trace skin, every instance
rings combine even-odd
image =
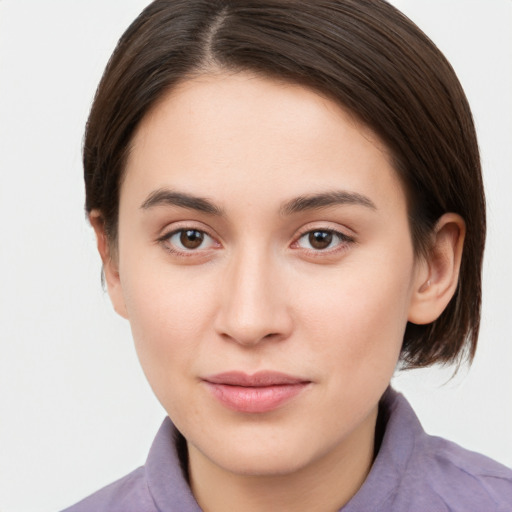
[[[378,403],[395,370],[407,321],[426,324],[438,317],[455,291],[464,234],[464,221],[452,213],[441,218],[433,235],[430,257],[415,257],[408,221],[405,193],[384,145],[340,106],[308,89],[244,73],[234,74],[214,73],[185,82],[166,95],[141,123],[134,137],[121,190],[118,239],[114,245],[106,240],[100,211],[91,214],[114,308],[130,321],[139,359],[154,392],[188,443],[191,487],[204,511],[336,511],[357,492],[372,465]],[[235,369],[250,374],[263,370],[276,370],[310,382],[298,395],[273,411],[248,414],[227,408],[209,392],[203,378]],[[296,198],[340,190],[342,202],[299,210]],[[208,200],[207,211],[198,210],[190,195]],[[190,239],[181,236],[184,229],[200,232]],[[328,240],[325,248],[317,241]]]

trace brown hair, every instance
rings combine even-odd
[[[408,324],[403,342],[402,361],[407,368],[459,361],[465,355],[471,360],[475,352],[480,320],[481,290],[481,269],[485,236],[485,204],[477,142],[471,112],[462,88],[452,68],[443,55],[421,30],[400,12],[382,0],[157,0],[147,7],[122,36],[99,85],[87,125],[84,144],[84,169],[86,189],[86,211],[98,209],[102,214],[109,241],[116,242],[120,185],[126,158],[135,129],[151,107],[177,83],[212,69],[239,71],[248,70],[310,87],[340,103],[380,136],[391,152],[396,169],[408,192],[410,223],[414,246],[418,254],[428,251],[429,236],[436,221],[445,212],[456,212],[465,219],[467,230],[457,291],[442,315],[427,326]]]

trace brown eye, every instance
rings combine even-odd
[[[352,237],[338,231],[329,229],[316,229],[304,233],[297,241],[294,246],[314,252],[328,252],[350,246],[349,245],[355,241]]]
[[[308,241],[310,245],[313,249],[320,250],[326,249],[332,244],[334,236],[332,232],[326,231],[313,231],[308,234]]]
[[[204,240],[204,233],[197,230],[181,230],[179,237],[179,241],[182,246],[187,249],[191,250],[196,249],[201,246]]]
[[[184,228],[182,229],[178,229],[161,237],[159,241],[164,247],[167,250],[173,254],[178,255],[186,255],[191,256],[195,254],[205,254],[205,251],[215,248],[219,248],[220,244],[206,232],[198,229],[190,228]]]

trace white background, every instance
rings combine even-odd
[[[100,262],[95,252],[93,234],[84,217],[80,153],[83,128],[97,82],[118,37],[147,2],[143,0],[0,0],[0,495],[0,512],[48,511],[61,509],[142,464],[164,413],[150,391],[136,360],[127,323],[116,317],[100,285]],[[473,367],[446,383],[452,373],[435,369],[398,376],[394,384],[408,395],[426,429],[512,466],[512,337],[510,331],[512,276],[512,208],[512,0],[398,0],[394,2],[426,31],[451,60],[472,104],[480,139],[488,197],[489,234],[485,267],[485,288],[481,344]]]

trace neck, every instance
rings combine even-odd
[[[345,505],[358,491],[368,474],[374,459],[375,435],[377,416],[377,407],[365,420],[365,421],[340,444],[300,469],[281,474],[252,475],[234,473],[217,465],[189,443],[189,466],[190,484],[195,497],[204,512],[223,512],[227,510],[241,510],[248,512],[335,512]]]

